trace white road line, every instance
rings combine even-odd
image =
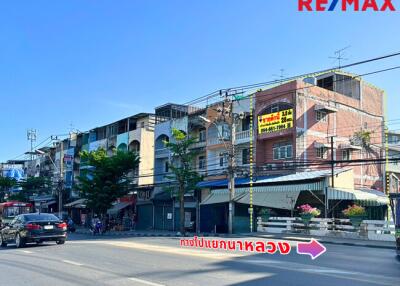
[[[34,252],[31,251],[25,250],[21,250],[19,251],[27,254],[31,254]]]
[[[83,264],[76,262],[68,260],[62,260],[62,262],[73,265],[78,266],[83,266]]]
[[[136,278],[128,278],[129,280],[137,282],[148,285],[157,286],[165,286],[165,285],[157,283],[151,282],[149,281]]]

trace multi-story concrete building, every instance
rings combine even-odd
[[[333,160],[342,161],[362,159],[377,159],[382,158],[384,149],[383,130],[384,121],[383,98],[383,91],[368,84],[361,79],[339,72],[332,72],[293,81],[256,93],[256,113],[258,120],[258,126],[256,144],[256,165],[267,173],[282,172],[296,172],[310,170],[330,168],[331,152],[333,152]],[[354,174],[354,189],[375,189],[383,192],[384,172],[383,164],[376,162],[368,163],[339,163],[334,167],[351,168]],[[331,147],[331,138],[333,138],[333,151]]]
[[[397,160],[392,162],[389,162],[386,166],[386,170],[388,178],[389,188],[390,193],[400,193],[400,164]],[[395,158],[400,159],[400,133],[393,131],[389,131],[387,135],[388,137],[388,154],[389,158]]]

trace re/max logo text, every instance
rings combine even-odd
[[[298,0],[298,11],[333,11],[337,10],[346,11],[396,11],[395,5],[391,2],[394,0]]]

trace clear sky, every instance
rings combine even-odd
[[[30,148],[25,134],[28,128],[38,129],[38,142],[53,134],[66,134],[73,127],[83,131],[140,112],[153,112],[155,106],[168,102],[183,103],[212,91],[228,87],[271,80],[283,68],[288,76],[324,69],[335,65],[330,57],[335,50],[351,45],[346,54],[351,62],[400,51],[400,12],[382,13],[364,13],[344,12],[306,13],[297,11],[297,0],[230,0],[224,1],[208,0],[154,1],[150,0],[134,1],[69,0],[59,1],[13,1],[0,2],[0,162],[14,158]],[[389,98],[388,119],[400,118],[399,80],[400,70],[366,77],[365,79],[386,90]],[[350,72],[364,73],[400,64],[400,56],[389,60],[349,69]],[[392,0],[397,6],[400,11],[400,1]],[[400,129],[399,125],[392,124],[391,129]]]

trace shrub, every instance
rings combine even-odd
[[[343,214],[348,217],[353,216],[365,216],[366,214],[365,208],[361,206],[355,205],[351,206],[350,206],[346,209],[342,211]]]
[[[311,207],[309,204],[305,204],[298,207],[299,211],[300,209],[300,214],[310,214],[315,217],[320,215],[321,213],[321,211],[319,209]]]

